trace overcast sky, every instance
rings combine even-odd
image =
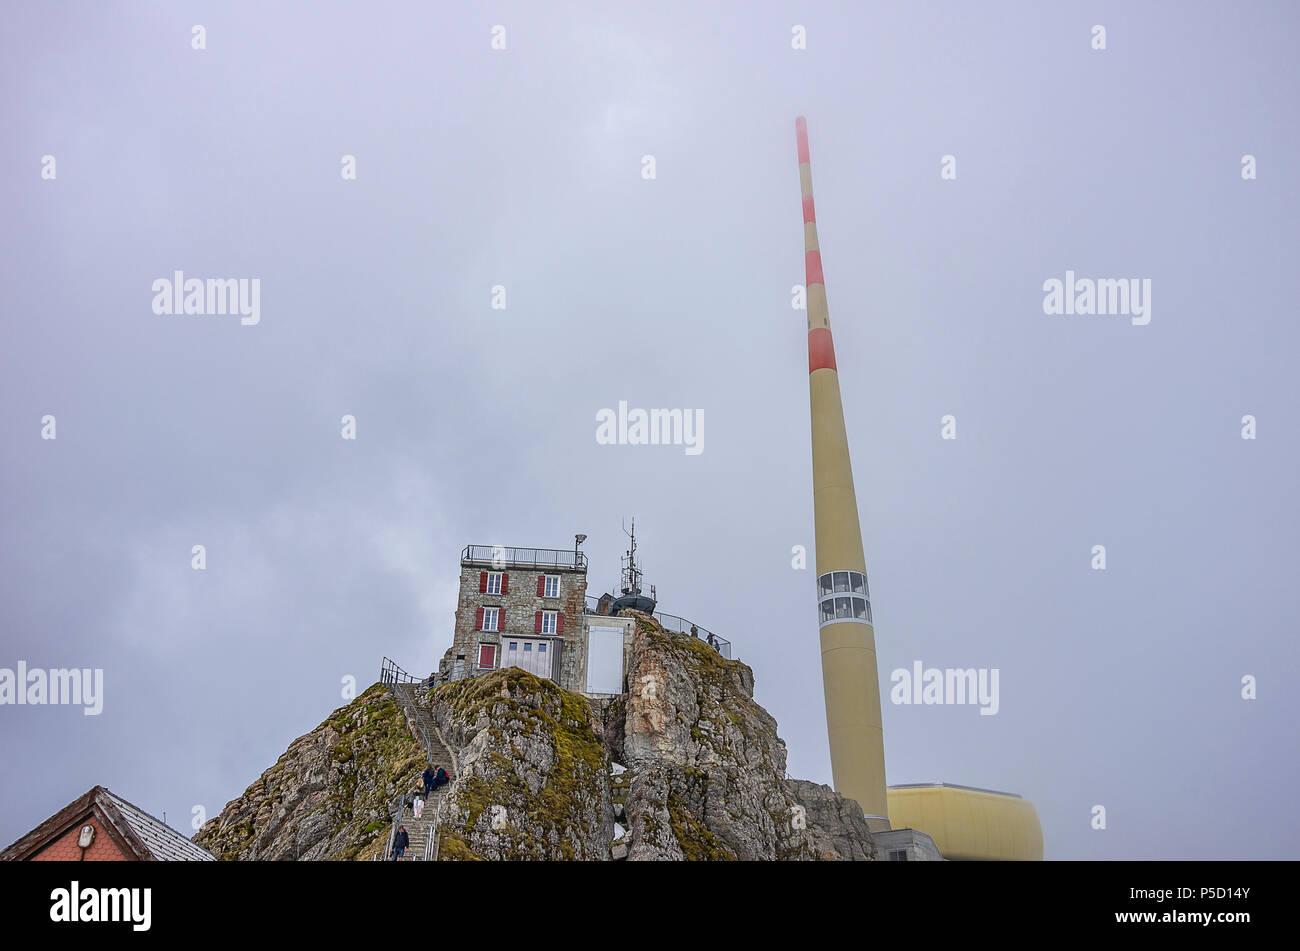
[[[998,668],[1000,707],[884,705],[889,782],[943,781],[1015,791],[1036,803],[1048,858],[1292,858],[1300,846],[1293,795],[1297,774],[1296,424],[1297,14],[1293,4],[921,3],[538,4],[135,4],[14,5],[0,38],[3,337],[0,397],[0,666],[103,668],[105,705],[97,718],[74,707],[0,706],[0,846],[99,783],[187,832],[196,804],[212,816],[341,703],[342,679],[375,682],[383,655],[424,674],[450,643],[460,551],[467,543],[566,548],[586,532],[593,594],[616,581],[624,518],[631,515],[662,608],[722,633],[756,673],[756,697],[779,721],[792,776],[830,782],[812,570],[791,568],[794,545],[813,546],[805,313],[791,308],[791,287],[805,280],[794,118],[807,115],[820,236],[871,589],[883,693],[900,666]],[[154,314],[152,282],[179,270],[188,277],[260,279],[260,321]],[[1044,280],[1078,277],[1150,279],[1152,320],[1044,315]],[[619,404],[703,411],[704,448],[597,444],[596,413]],[[1257,418],[1257,440],[1240,438],[1245,414]],[[1244,676],[1258,677],[1258,699],[1242,699]],[[955,156],[956,180],[940,178],[942,156]],[[356,417],[356,440],[341,438],[342,416]]]

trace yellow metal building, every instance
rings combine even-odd
[[[887,791],[888,813],[892,829],[911,828],[930,835],[945,860],[987,860],[1040,861],[1043,857],[1043,837],[1037,813],[1032,803],[1014,794],[950,784],[937,783],[890,786]]]

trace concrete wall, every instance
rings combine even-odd
[[[931,837],[925,833],[911,828],[872,832],[872,838],[877,861],[900,860],[890,855],[891,852],[903,851],[907,853],[906,861],[943,861],[944,859]]]

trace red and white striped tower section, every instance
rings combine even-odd
[[[819,628],[826,709],[834,787],[840,794],[855,799],[863,809],[872,832],[888,829],[887,805],[880,692],[863,548],[817,234],[806,123],[802,117],[795,120],[804,222],[812,455]]]

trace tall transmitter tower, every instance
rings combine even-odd
[[[826,710],[834,788],[860,803],[872,832],[889,829],[878,671],[863,549],[817,233],[806,122],[802,116],[795,121],[804,223],[812,456],[819,629]]]

